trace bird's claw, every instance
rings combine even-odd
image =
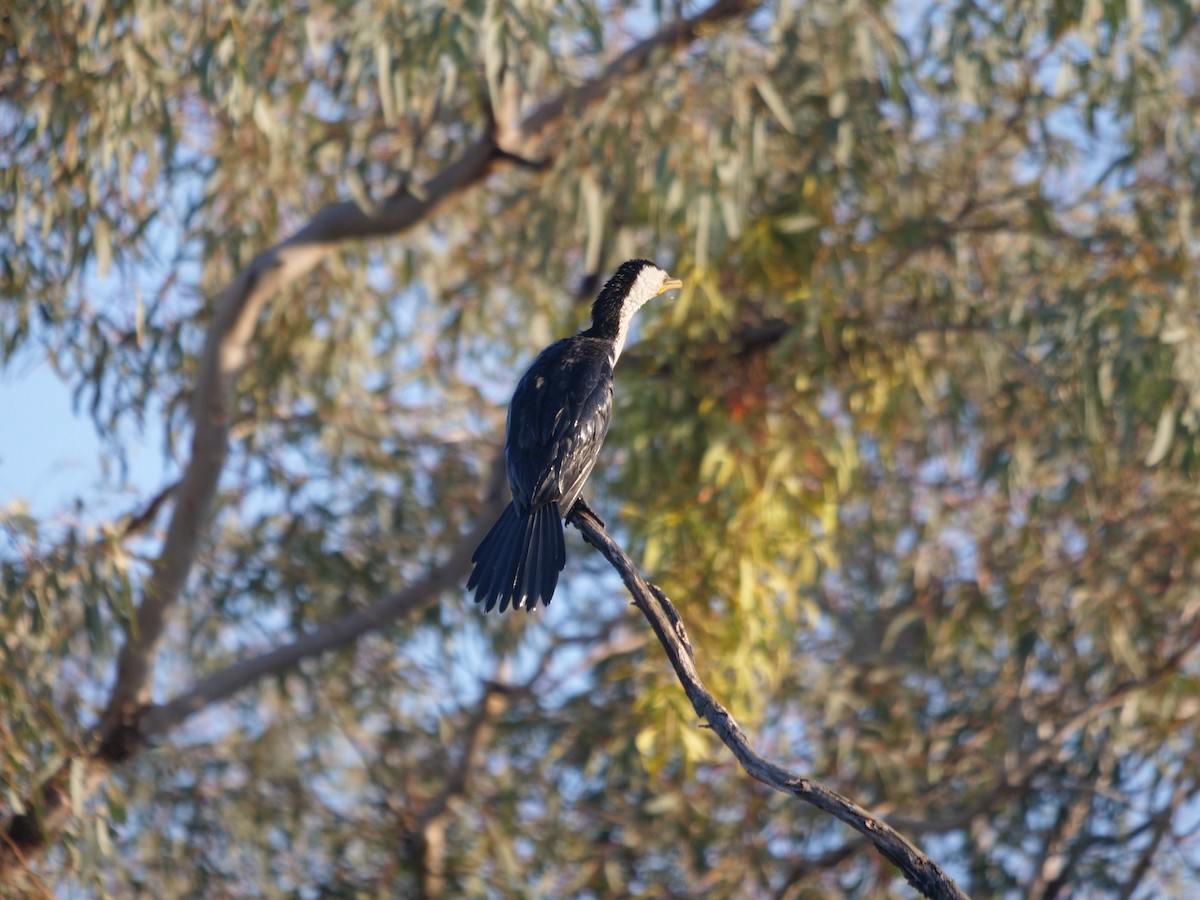
[[[606,523],[590,506],[583,497],[579,497],[575,502],[570,513],[573,515],[577,513],[588,516],[596,521],[600,527],[606,529]]]

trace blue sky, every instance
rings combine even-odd
[[[71,386],[61,380],[44,356],[32,357],[0,370],[0,421],[7,425],[0,429],[0,513],[21,501],[38,520],[51,523],[63,516],[76,516],[76,500],[83,500],[82,518],[89,523],[112,521],[137,510],[169,481],[171,468],[163,456],[161,425],[148,416],[145,433],[123,443],[130,464],[124,480],[109,448],[103,444],[90,417],[73,409]]]
[[[70,389],[61,381],[46,361],[39,360],[0,370],[0,416],[8,425],[0,431],[0,506],[6,507],[17,500],[24,500],[40,518],[67,507],[78,497],[87,498],[96,493],[101,479],[100,455],[102,448],[91,422],[73,412]]]

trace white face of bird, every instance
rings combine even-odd
[[[682,280],[674,279],[665,271],[655,266],[647,265],[641,269],[629,293],[626,305],[626,315],[630,317],[647,302],[669,290],[682,288]]]
[[[614,363],[623,348],[631,322],[635,313],[650,300],[670,290],[682,288],[682,281],[671,277],[667,272],[653,265],[646,265],[641,269],[627,295],[621,309],[619,331],[615,346]]]

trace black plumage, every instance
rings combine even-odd
[[[681,284],[649,261],[635,259],[622,264],[604,286],[593,305],[591,327],[542,351],[519,382],[509,405],[505,450],[507,476],[513,499],[471,557],[475,565],[467,585],[486,610],[525,607],[528,611],[549,603],[566,560],[563,520],[570,512],[595,464],[611,420],[615,364],[620,354],[632,316],[647,300]]]

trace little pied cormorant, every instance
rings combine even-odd
[[[546,348],[518,382],[508,410],[505,450],[506,469],[512,500],[473,554],[474,568],[467,585],[486,610],[524,607],[531,611],[550,602],[565,563],[564,518],[570,513],[599,455],[611,418],[615,365],[623,348],[633,314],[649,300],[683,284],[649,261],[637,259],[623,263],[600,291],[593,305],[591,327]]]

